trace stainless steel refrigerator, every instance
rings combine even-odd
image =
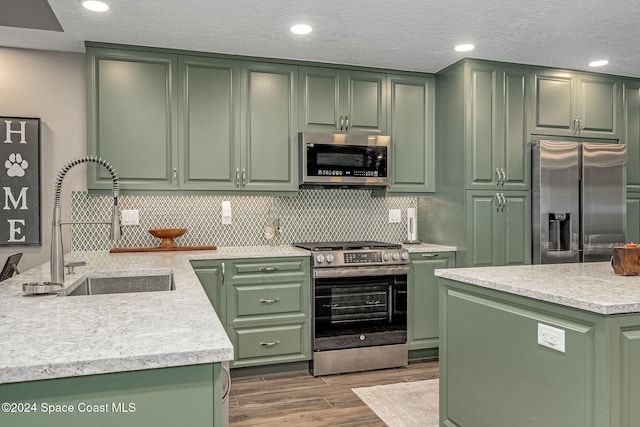
[[[626,144],[617,144],[543,140],[534,142],[532,149],[532,259],[534,264],[576,262],[609,261],[612,255],[612,247],[624,244],[626,239]]]

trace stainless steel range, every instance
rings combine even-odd
[[[312,251],[312,296],[313,376],[403,366],[408,364],[407,325],[407,277],[409,270],[409,252],[399,244],[370,241],[351,242],[318,242],[294,243],[294,246]]]

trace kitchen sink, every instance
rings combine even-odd
[[[94,272],[89,273],[67,287],[64,291],[59,294],[62,296],[76,296],[123,293],[166,291],[175,290],[175,285],[172,269],[155,269],[153,270],[113,271]]]

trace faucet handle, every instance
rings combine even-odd
[[[65,267],[67,268],[67,274],[75,274],[74,268],[77,266],[84,266],[86,265],[86,261],[72,261],[74,262],[69,262],[65,263]]]

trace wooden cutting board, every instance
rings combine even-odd
[[[216,250],[218,246],[181,246],[165,247],[159,246],[157,247],[138,247],[140,248],[132,247],[114,248],[110,250],[110,253],[116,253],[139,252],[147,252],[170,251],[182,251],[205,250]]]

